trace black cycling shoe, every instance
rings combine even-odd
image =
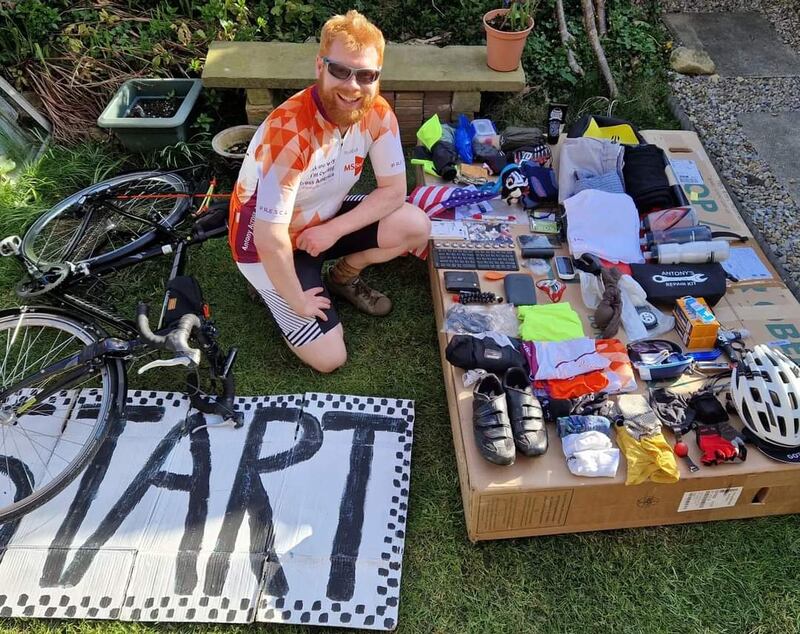
[[[508,465],[513,464],[515,457],[515,450],[511,427],[508,416],[506,398],[500,379],[495,374],[486,374],[475,387],[473,394],[473,426],[476,445],[481,454],[486,460],[499,465]]]
[[[548,445],[548,439],[541,404],[533,394],[528,375],[522,367],[512,367],[507,370],[504,377],[503,386],[507,398],[509,419],[513,434],[513,438],[517,449],[526,456],[537,456],[546,452]]]

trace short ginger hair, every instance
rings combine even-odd
[[[348,50],[360,52],[369,47],[374,47],[378,54],[378,64],[382,66],[385,44],[384,36],[381,31],[362,14],[355,10],[350,10],[344,15],[336,15],[327,20],[322,29],[320,41],[320,57],[327,55],[334,40],[339,39]]]

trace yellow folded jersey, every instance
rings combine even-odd
[[[662,433],[649,437],[643,436],[639,441],[630,435],[624,426],[616,426],[616,432],[618,445],[626,458],[627,468],[626,485],[637,485],[649,480],[658,483],[673,483],[679,481],[679,472],[675,455],[671,447],[667,442]]]

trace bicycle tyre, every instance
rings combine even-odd
[[[113,422],[118,418],[125,401],[124,367],[121,360],[103,359],[92,385],[84,382],[62,386],[60,391],[20,414],[15,410],[31,398],[35,386],[9,393],[0,404],[0,522],[12,521],[48,502],[73,481],[95,455]],[[37,373],[38,369],[79,350],[105,336],[104,331],[59,309],[27,307],[0,311],[0,381],[3,394],[9,390],[9,378],[14,382]],[[84,400],[98,403],[95,420],[77,415]],[[70,394],[70,390],[95,386],[96,391]],[[41,378],[43,387],[57,375]],[[20,350],[20,356],[8,363],[16,350]],[[50,344],[50,352],[37,357]],[[9,449],[16,450],[17,455],[9,455]],[[24,358],[24,367],[18,367]],[[28,366],[31,356],[35,360]]]
[[[76,265],[97,265],[131,253],[154,242],[158,233],[150,224],[116,214],[111,222],[109,212],[98,214],[96,206],[92,206],[90,218],[81,202],[84,197],[107,192],[111,195],[188,195],[176,198],[149,198],[125,200],[115,200],[114,204],[135,216],[144,214],[153,215],[152,220],[165,229],[172,229],[184,218],[191,205],[189,182],[172,172],[145,171],[122,175],[96,183],[62,200],[45,212],[31,225],[22,238],[21,252],[25,259],[42,269],[68,261]],[[102,239],[108,241],[108,248],[99,248]],[[110,238],[119,233],[117,244]]]

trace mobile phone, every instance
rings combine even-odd
[[[575,269],[571,258],[567,256],[556,256],[555,259],[556,272],[559,278],[563,280],[570,280],[575,278]]]

